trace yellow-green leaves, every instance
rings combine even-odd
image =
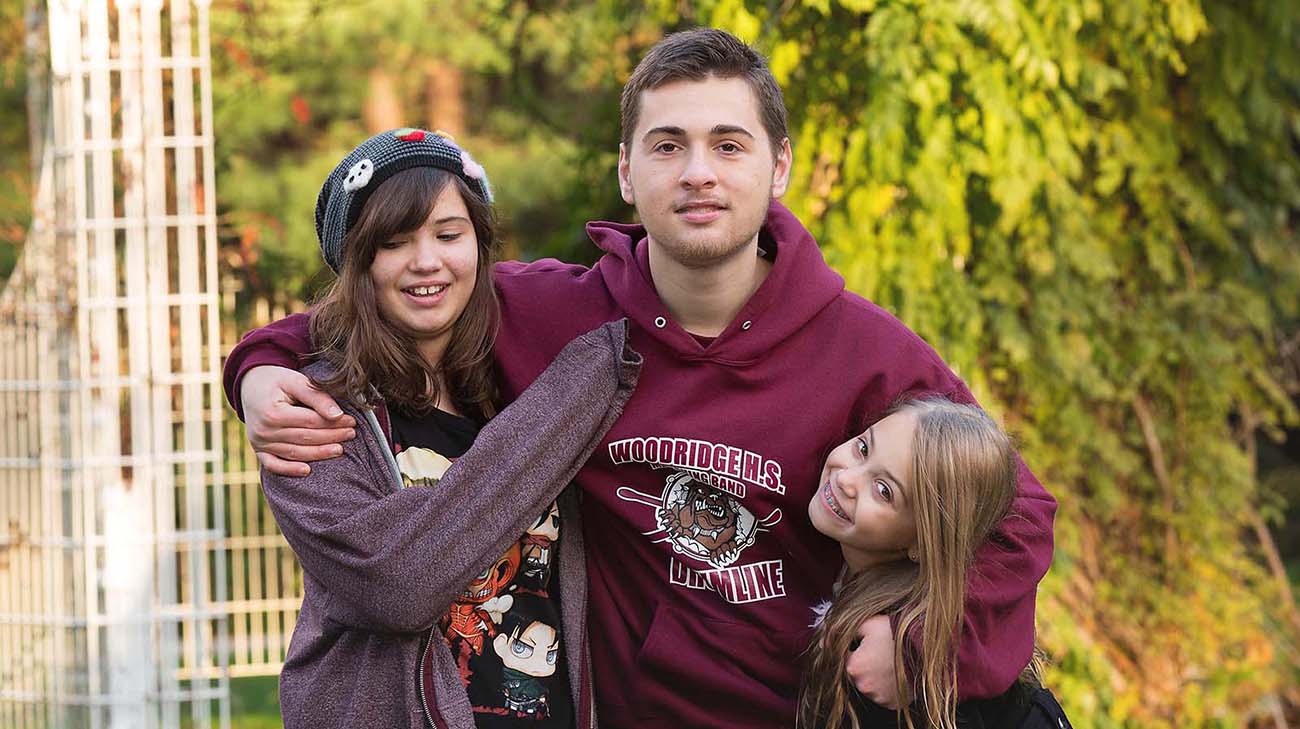
[[[1246,408],[1257,422],[1296,422],[1286,387],[1298,387],[1277,364],[1279,333],[1300,326],[1300,241],[1293,230],[1300,213],[1300,11],[1295,3],[1177,0],[885,0],[786,5],[784,15],[768,16],[769,3],[748,2],[767,30],[762,39],[784,84],[799,154],[789,202],[810,226],[850,287],[897,313],[1015,422],[1029,461],[1061,499],[1057,569],[1043,585],[1041,637],[1058,663],[1048,675],[1078,725],[1100,727],[1237,726],[1254,716],[1267,696],[1300,677],[1293,655],[1270,648],[1300,636],[1276,634],[1281,621],[1264,573],[1241,538],[1242,520],[1259,502],[1249,463],[1231,423]]]

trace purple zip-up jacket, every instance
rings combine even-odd
[[[458,459],[434,488],[402,488],[382,402],[369,409],[339,403],[359,424],[355,440],[345,443],[343,457],[315,463],[309,476],[295,479],[262,472],[263,487],[275,518],[304,568],[305,596],[280,679],[280,702],[285,729],[322,729],[365,726],[422,729],[428,720],[436,728],[474,728],[472,708],[454,660],[436,624],[466,585],[523,534],[538,512],[562,491],[621,412],[639,377],[640,357],[627,347],[625,322],[610,322],[572,341],[533,385],[480,431],[473,447]],[[596,726],[586,634],[586,582],[581,529],[567,530],[558,555],[563,638],[578,728]],[[576,493],[572,490],[560,497],[563,519],[577,521]],[[420,639],[427,634],[434,671],[421,670]],[[304,371],[311,377],[327,373],[329,365],[317,362]]]

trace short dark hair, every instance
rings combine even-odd
[[[722,78],[743,78],[753,91],[758,102],[762,123],[770,139],[774,154],[780,150],[783,141],[787,136],[787,113],[781,90],[763,56],[731,34],[712,28],[698,28],[668,35],[649,50],[634,70],[623,89],[620,104],[622,133],[621,142],[628,145],[638,120],[642,92],[681,80],[702,81],[711,76]]]
[[[512,639],[518,638],[534,623],[541,623],[549,625],[559,633],[559,625],[551,625],[556,617],[548,609],[549,602],[545,599],[538,596],[526,593],[516,593],[513,597],[512,607],[504,614],[500,623],[500,632]]]

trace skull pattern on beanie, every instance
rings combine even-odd
[[[444,170],[460,177],[471,191],[489,204],[494,200],[485,170],[447,134],[413,128],[404,128],[384,132],[370,137],[342,159],[326,179],[318,196],[315,212],[315,226],[325,262],[337,273],[341,267],[343,242],[348,232],[355,223],[370,194],[392,175],[413,167],[431,167]]]

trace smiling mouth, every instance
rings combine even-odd
[[[823,485],[821,491],[821,497],[823,502],[832,513],[846,522],[852,523],[852,521],[840,505],[833,493],[830,481],[828,479]]]
[[[439,285],[403,288],[402,291],[409,295],[419,297],[431,297],[443,293],[449,286],[449,284],[441,284]]]

